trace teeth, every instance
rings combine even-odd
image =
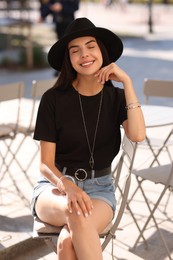
[[[87,66],[93,63],[94,62],[89,62],[81,64],[83,66]]]

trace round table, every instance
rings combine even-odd
[[[144,115],[145,123],[147,128],[150,127],[154,127],[165,126],[173,124],[173,107],[164,106],[150,105],[142,105],[142,108],[141,106]]]

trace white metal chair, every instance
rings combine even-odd
[[[33,188],[33,184],[30,179],[29,177],[28,179],[27,173],[33,162],[36,157],[39,148],[38,143],[33,140],[33,132],[34,133],[36,117],[38,108],[39,102],[44,92],[53,86],[55,82],[55,78],[50,78],[52,79],[40,80],[33,80],[32,82],[32,86],[31,95],[32,97],[30,109],[31,111],[29,119],[28,121],[28,117],[26,122],[23,122],[25,121],[19,123],[19,127],[18,132],[23,135],[19,145],[18,146],[16,153],[18,153],[24,143],[26,139],[27,138],[31,138],[33,141],[33,144],[35,144],[36,149],[32,156],[29,160],[26,167],[26,163],[25,162],[25,167],[17,160],[18,165],[27,178],[29,183]]]
[[[173,81],[163,80],[155,79],[151,79],[145,78],[144,80],[144,84],[143,91],[145,98],[145,103],[148,103],[151,97],[158,98],[173,98]]]
[[[115,238],[115,234],[118,228],[124,212],[129,192],[131,180],[131,172],[133,165],[135,155],[136,147],[136,143],[131,142],[125,135],[122,142],[122,153],[117,167],[115,172],[112,173],[115,179],[116,194],[117,192],[119,196],[117,197],[118,204],[114,220],[110,224],[103,232],[100,236],[101,241],[103,238],[102,245],[102,252],[112,239],[112,259],[114,259],[113,252],[113,239]],[[56,253],[56,247],[55,243],[54,238],[57,238],[61,228],[52,226],[46,223],[41,222],[38,218],[35,218],[34,221],[33,234],[33,238],[43,238],[48,246]]]
[[[145,202],[149,211],[149,215],[142,228],[140,228],[136,219],[130,207],[130,203],[134,198],[135,192],[130,199],[128,203],[128,208],[139,231],[139,235],[132,249],[131,250],[135,249],[141,237],[144,241],[147,248],[148,244],[147,241],[144,236],[144,233],[147,229],[148,225],[151,220],[153,220],[155,226],[166,251],[169,259],[172,259],[170,251],[168,247],[165,239],[161,231],[157,222],[157,218],[155,216],[156,211],[159,210],[159,205],[165,194],[168,189],[173,189],[173,163],[169,164],[138,170],[132,171],[132,172],[136,177],[138,185],[138,188],[141,192],[143,196]],[[159,193],[156,201],[152,201],[152,198],[149,197],[143,186],[143,181],[145,180],[149,180],[147,181],[153,182],[154,185],[160,183],[158,184],[162,184],[162,189]],[[153,203],[153,207],[151,206]]]
[[[167,98],[173,98],[173,81],[151,79],[149,79],[145,78],[147,79],[144,79],[143,94],[144,92],[145,100],[146,104],[148,104],[153,97],[155,99],[158,98],[162,99]],[[156,161],[158,165],[160,164],[158,158],[160,154],[165,149],[171,161],[172,160],[171,153],[169,150],[169,146],[173,144],[173,140],[171,140],[171,138],[173,134],[173,126],[171,126],[171,129],[167,136],[167,138],[163,139],[162,136],[156,137],[151,137],[147,135],[145,143],[142,143],[142,145],[147,145],[150,149],[154,157],[150,165],[150,168]],[[164,127],[164,124],[163,126],[159,126],[161,130],[161,127]]]
[[[35,122],[38,106],[38,102],[41,98],[44,93],[54,85],[56,80],[55,78],[50,78],[52,79],[40,80],[33,80],[32,83],[32,91],[31,89],[32,103],[31,112],[29,121],[27,125],[24,125],[20,124],[19,127],[19,131],[24,134],[24,137],[30,136],[34,131],[35,127]]]
[[[144,232],[148,225],[147,221],[143,229],[141,229],[135,216],[130,206],[131,201],[133,200],[136,194],[140,191],[143,195],[147,206],[150,212],[150,215],[148,219],[148,223],[152,218],[153,220],[162,240],[169,257],[170,257],[170,253],[162,234],[154,217],[154,212],[159,205],[159,203],[165,193],[169,187],[169,181],[168,176],[170,172],[168,168],[169,168],[172,163],[172,158],[171,153],[169,150],[170,145],[173,145],[171,138],[173,131],[173,126],[170,126],[170,129],[165,138],[161,135],[157,137],[150,136],[147,131],[146,141],[138,144],[137,149],[143,148],[148,149],[152,154],[152,158],[149,152],[149,154],[151,159],[151,163],[149,164],[147,169],[136,170],[132,172],[135,174],[137,182],[137,186],[130,198],[127,204],[128,209],[140,234],[133,248],[135,248],[140,238],[142,238],[147,248],[148,243],[144,236]],[[145,100],[147,104],[150,103],[152,97],[161,99],[166,98],[173,98],[173,81],[156,80],[150,79],[145,79],[144,82],[143,92],[145,96]],[[144,187],[143,189],[142,184],[146,179],[155,183],[160,183],[164,185],[164,189],[160,194],[160,199],[155,203],[154,201],[154,206],[152,210],[148,199],[146,197]],[[162,167],[158,157],[163,151],[167,152],[171,164],[168,166],[163,165]],[[169,193],[167,201],[165,204],[165,209],[161,211],[164,215],[166,212],[166,208],[169,202],[169,198],[171,194],[172,189],[171,188]],[[159,128],[157,129],[161,129],[166,125],[160,126],[154,126]],[[156,164],[159,167],[152,167]]]
[[[2,143],[0,152],[1,158],[1,162],[0,173],[1,171],[0,181],[2,181],[6,173],[8,173],[14,185],[18,192],[19,193],[20,193],[19,189],[13,177],[13,175],[10,171],[10,167],[11,163],[10,161],[16,160],[16,152],[12,148],[13,143],[19,130],[19,125],[21,110],[21,100],[23,96],[24,92],[24,83],[22,82],[18,82],[9,84],[1,85],[0,88],[0,110],[1,108],[0,117],[1,120],[0,125],[0,139],[1,143]],[[12,157],[12,159],[8,160],[10,159],[7,157]]]

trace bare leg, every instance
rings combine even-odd
[[[40,194],[37,201],[36,205],[36,209],[38,216],[41,220],[56,226],[62,226],[67,225],[70,233],[71,241],[65,239],[68,245],[72,244],[76,255],[78,260],[102,260],[102,252],[100,240],[98,234],[103,231],[113,217],[113,213],[111,207],[106,203],[100,200],[93,200],[94,208],[92,214],[85,218],[82,213],[79,217],[74,210],[71,214],[67,209],[67,202],[65,197],[59,195],[58,190],[54,189],[48,189]],[[69,258],[63,258],[63,255],[61,251],[61,260],[66,260]],[[65,244],[61,236],[61,245]],[[70,246],[71,255],[73,255],[72,251],[72,246]]]
[[[98,200],[93,200],[94,207],[93,214],[87,218],[81,215],[79,218],[79,216],[75,217],[71,216],[69,220],[69,228],[71,232],[72,236],[72,241],[77,257],[78,260],[89,260],[87,259],[93,260],[97,259],[98,260],[102,260],[102,250],[99,235],[97,234],[101,233],[111,220],[112,220],[113,214],[111,207],[106,203],[102,201]],[[104,215],[103,212],[107,212]]]
[[[77,260],[77,259],[72,242],[68,227],[65,225],[62,230],[58,238],[57,249],[58,260]]]

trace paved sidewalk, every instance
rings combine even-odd
[[[129,73],[132,77],[137,94],[142,104],[144,101],[142,91],[144,77],[173,80],[173,6],[156,5],[153,9],[154,25],[153,27],[154,33],[149,35],[147,22],[148,16],[148,9],[147,5],[128,5],[124,12],[117,3],[107,8],[101,4],[97,4],[86,2],[81,4],[80,9],[76,14],[76,17],[86,16],[93,21],[96,25],[106,27],[116,32],[122,37],[124,44],[124,52],[118,64]],[[10,169],[20,189],[20,193],[17,192],[8,171],[1,182],[0,197],[0,259],[4,260],[13,259],[13,260],[56,259],[54,254],[50,254],[50,251],[40,243],[39,245],[34,241],[36,247],[34,251],[32,236],[32,218],[30,214],[29,203],[32,192],[32,188],[24,175],[14,163]],[[114,242],[116,259],[138,260],[142,259],[151,260],[164,260],[168,259],[155,229],[152,224],[148,228],[146,236],[151,243],[149,249],[145,250],[143,243],[139,244],[136,251],[130,252],[129,249],[133,244],[138,234],[138,232],[128,212],[126,212],[121,223],[123,230],[117,233],[117,238]],[[25,97],[30,98],[31,86],[32,79],[46,79],[52,77],[53,71],[49,68],[40,70],[24,72],[20,72],[3,70],[0,71],[0,84],[23,80],[26,85]],[[173,218],[172,210],[173,200],[172,196],[167,212],[167,216],[158,211],[158,220],[170,247],[171,253],[173,253],[173,229],[172,222],[167,220]],[[55,40],[55,35],[52,30],[52,26],[49,24],[35,24],[33,31],[33,37],[38,38],[44,42],[46,52]],[[31,139],[27,139],[18,156],[18,158],[24,167],[28,164],[28,160],[35,150],[35,145]],[[148,213],[145,208],[144,202],[139,197],[134,200],[134,210],[141,226],[146,218]],[[34,184],[38,175],[38,155],[27,174]],[[146,189],[151,198],[154,199],[160,191],[160,186],[151,184],[147,182]],[[111,249],[111,244],[104,254],[104,259],[108,260],[111,259],[110,253]],[[160,104],[173,106],[173,100],[167,99],[163,101],[158,101]],[[15,150],[20,141],[22,136],[18,135],[13,148]],[[145,156],[149,155],[147,151],[139,153],[139,161]],[[29,100],[24,105],[26,112],[25,116],[27,117],[28,105]],[[38,10],[33,13],[34,22],[38,16]],[[132,190],[137,186],[134,180],[132,183]],[[161,205],[163,211],[166,201],[164,200]],[[163,153],[163,162],[166,163],[166,158]],[[20,252],[20,256],[16,257]]]

